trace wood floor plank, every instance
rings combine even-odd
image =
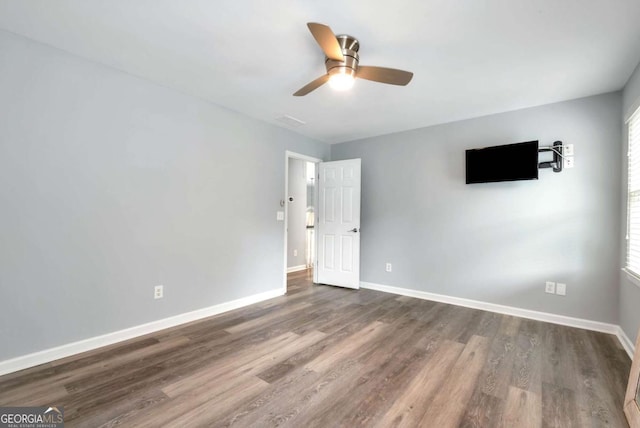
[[[419,313],[419,311],[428,310],[411,303],[403,303],[394,299],[379,305],[389,310],[385,314],[378,318],[378,321],[388,324],[390,324],[402,317],[413,317],[413,312]]]
[[[311,271],[291,273],[289,294],[260,303],[0,377],[0,405],[59,405],[65,408],[65,421],[69,427],[161,426],[252,427],[288,426],[293,427],[420,426],[433,427],[627,427],[621,407],[631,362],[615,336],[369,290],[351,290],[311,283]]]
[[[489,355],[479,381],[481,388],[481,392],[498,398],[502,398],[506,397],[511,380],[511,375],[513,370],[516,353],[515,339],[510,336],[501,334],[495,337],[491,344],[490,348]]]
[[[265,390],[269,385],[265,382],[255,377],[243,377],[246,381],[239,384],[230,389],[226,390],[224,394],[208,395],[212,390],[208,389],[202,391],[197,395],[198,401],[203,401],[200,405],[182,412],[173,407],[167,412],[163,412],[154,418],[148,418],[141,421],[135,426],[153,428],[161,426],[171,427],[204,426],[210,426],[216,423],[221,415],[230,412],[243,402],[252,399],[261,392]],[[195,400],[189,400],[187,404],[192,405]],[[173,415],[178,415],[175,419]]]
[[[103,427],[127,426],[126,421],[132,416],[141,414],[145,409],[157,406],[169,398],[159,390],[151,389],[138,394],[134,397],[130,397],[117,401],[107,403],[103,406],[95,407],[84,412],[66,425],[77,427],[93,428],[98,426]]]
[[[359,348],[367,344],[375,341],[376,337],[384,333],[387,326],[388,325],[378,321],[375,321],[361,330],[346,338],[336,346],[337,350],[333,348],[324,352],[306,364],[307,368],[318,372],[322,372],[328,370],[340,361],[345,359],[359,351]]]
[[[224,374],[253,363],[257,359],[283,348],[295,342],[300,337],[292,333],[287,333],[245,350],[231,355],[224,359],[215,361],[190,375],[173,382],[162,388],[163,392],[171,397],[177,396],[195,387],[216,379]]]
[[[379,419],[421,369],[424,363],[430,356],[429,352],[404,345],[413,341],[425,333],[426,325],[422,323],[416,323],[407,314],[390,325],[385,334],[377,339],[378,345],[359,354],[356,361],[361,369],[357,376],[341,393],[330,396],[319,405],[314,413],[301,420],[302,423],[321,426],[339,425],[344,426],[368,425]],[[360,401],[353,397],[366,397]]]
[[[41,395],[46,394],[47,389],[51,391],[50,395],[59,399],[78,389],[77,385],[89,385],[95,381],[97,376],[104,375],[111,377],[114,371],[120,369],[130,363],[139,361],[150,356],[187,345],[190,341],[184,337],[175,337],[170,340],[164,341],[155,341],[142,348],[129,349],[120,355],[110,353],[104,360],[96,359],[94,355],[87,359],[79,360],[74,362],[82,361],[82,364],[73,364],[72,369],[61,369],[54,375],[50,376],[45,379],[33,382],[11,389],[11,401],[37,404],[41,402]],[[0,392],[0,402],[5,401]],[[55,392],[62,390],[67,393],[62,394]]]
[[[626,388],[626,384],[625,379],[628,373],[628,369],[627,365],[628,359],[626,352],[615,345],[615,341],[619,343],[613,335],[602,334],[590,331],[588,334],[594,350],[593,356],[598,358],[598,365],[601,371],[601,377],[607,384],[607,390],[615,391],[617,395],[615,400],[624,400],[624,396],[623,392]]]
[[[51,378],[62,374],[71,372],[85,366],[93,364],[97,362],[104,362],[115,356],[124,354],[156,344],[158,340],[154,338],[140,338],[132,342],[120,343],[106,347],[61,359],[53,362],[0,377],[0,404],[2,401],[2,393],[11,390],[16,391],[20,386],[29,385],[39,382],[43,382],[48,383]]]
[[[347,313],[343,312],[324,325],[319,327],[318,330],[328,334],[333,334],[343,329],[347,324],[354,323],[363,326],[374,320],[377,320],[387,314],[389,310],[374,306],[367,306],[357,305],[357,308]]]
[[[3,396],[0,400],[0,406],[15,406],[19,407],[26,406],[38,406],[45,402],[58,403],[69,395],[69,393],[63,385],[52,385],[44,384],[31,387],[23,387],[16,391],[9,389],[5,390],[2,394]]]
[[[542,386],[542,427],[567,428],[578,427],[577,422],[577,415],[575,399],[575,395],[572,390],[548,383],[544,382]]]
[[[394,356],[378,371],[370,373],[361,378],[363,382],[358,383],[354,389],[358,394],[353,396],[348,406],[340,406],[331,413],[316,416],[318,420],[332,422],[339,426],[345,427],[362,426],[371,426],[382,417],[395,400],[402,392],[402,388],[407,385],[419,370],[424,362],[428,359],[429,351],[415,348],[409,348],[400,356]]]
[[[477,313],[474,309],[466,308],[460,308],[447,305],[444,312],[441,313],[437,319],[438,325],[437,329],[439,330],[441,338],[450,340],[457,341],[459,337],[465,334],[466,330],[472,321],[473,316]]]
[[[572,364],[577,368],[580,376],[576,377],[572,390],[575,392],[579,426],[624,427],[626,423],[626,417],[619,412],[619,404],[616,400],[617,391],[615,394],[608,386],[608,382],[603,378],[611,374],[606,371],[606,365],[602,364],[600,357],[592,345],[589,332],[579,329],[571,329],[568,333],[569,345],[566,350],[571,354]]]
[[[234,357],[233,364],[224,366],[224,369],[217,365],[208,369],[206,372],[195,378],[183,379],[162,389],[164,393],[171,397],[186,393],[192,390],[197,386],[209,383],[225,383],[229,382],[235,378],[241,377],[254,376],[261,371],[285,359],[289,356],[298,352],[303,349],[312,345],[324,337],[324,333],[316,332],[311,332],[287,344],[283,344],[277,348],[268,353],[240,364]]]
[[[104,408],[127,400],[143,391],[146,391],[158,379],[157,375],[172,376],[163,366],[150,366],[138,370],[121,377],[116,377],[112,380],[107,382],[97,384],[83,391],[77,393],[71,394],[60,401],[60,405],[64,407],[65,411],[64,413],[65,423],[82,418],[86,413],[91,412],[97,408]]]
[[[479,321],[476,325],[470,326],[467,330],[470,334],[484,337],[491,338],[495,337],[498,333],[501,323],[503,317],[504,316],[500,314],[482,311],[479,311],[481,314]],[[468,339],[464,341],[466,342]]]
[[[316,382],[301,389],[294,387],[293,389],[297,391],[290,401],[278,403],[273,412],[266,412],[256,415],[255,422],[249,425],[242,424],[241,426],[289,426],[294,427],[305,426],[300,424],[300,419],[308,415],[316,414],[315,408],[322,405],[323,401],[328,397],[349,390],[345,388],[356,379],[361,371],[361,367],[354,358],[341,361],[326,372],[321,373]]]
[[[462,317],[459,321],[461,324],[466,326],[466,328],[461,328],[454,325],[451,332],[447,338],[450,340],[462,343],[467,343],[470,338],[475,335],[480,336],[487,337],[491,334],[487,332],[482,332],[485,334],[476,334],[486,312],[473,309],[468,311],[467,317]]]
[[[169,397],[164,394],[166,399],[145,408],[137,412],[118,416],[107,422],[108,425],[117,422],[123,426],[137,426],[145,424],[152,424],[164,420],[165,423],[182,415],[204,404],[218,401],[220,398],[249,386],[263,383],[250,376],[237,376],[226,378],[221,383],[214,380],[196,385],[191,389],[175,397]]]
[[[477,387],[467,407],[466,412],[460,424],[460,427],[467,428],[474,428],[497,427],[503,412],[504,403],[502,399],[496,397],[482,392],[482,388]]]
[[[234,333],[249,330],[261,325],[267,324],[273,320],[283,318],[287,316],[295,316],[296,312],[304,310],[312,305],[308,302],[301,302],[297,304],[280,311],[275,311],[270,314],[234,325],[225,329],[228,333]]]
[[[486,360],[489,348],[489,339],[479,336],[472,336],[465,347],[451,370],[451,375],[429,406],[421,421],[421,426],[457,427],[465,413],[466,406],[475,388],[477,380]]]
[[[540,396],[536,393],[511,386],[506,398],[504,412],[499,426],[502,428],[511,428],[515,427],[522,428],[538,428],[542,426],[542,416],[541,418],[542,406]]]
[[[299,365],[297,369],[290,375],[283,379],[278,379],[270,390],[259,396],[251,406],[236,413],[223,422],[221,426],[237,425],[242,426],[314,426],[318,424],[326,427],[323,417],[334,414],[326,411],[327,407],[331,407],[332,403],[341,402],[343,394],[350,394],[365,372],[365,363],[373,358],[368,348],[354,344],[348,352],[340,357],[321,375]],[[283,384],[289,382],[296,372],[303,373],[302,378],[314,380],[313,384],[306,382],[295,382],[295,386],[291,387],[286,401],[283,397],[279,403],[274,403],[273,397],[283,394]],[[263,407],[261,415],[255,409]],[[346,342],[342,341],[335,347],[339,347]],[[322,376],[314,379],[309,376]],[[283,402],[288,404],[283,409]],[[375,322],[371,324],[377,325],[381,323]],[[348,325],[344,330],[350,330]]]
[[[267,389],[253,399],[239,405],[237,409],[220,416],[214,426],[227,427],[236,426],[248,427],[259,426],[258,421],[265,424],[261,426],[275,426],[282,423],[295,416],[297,407],[292,403],[297,403],[301,397],[306,397],[314,392],[314,386],[320,385],[320,379],[325,375],[298,366],[297,369],[271,383]],[[345,371],[351,366],[344,366]]]
[[[436,352],[426,363],[410,384],[394,403],[377,425],[379,427],[393,426],[398,427],[417,427],[429,406],[429,402],[433,399],[433,395],[445,384],[452,368],[464,348],[463,344],[450,341],[443,341]]]
[[[308,313],[304,320],[298,319],[292,319],[288,327],[296,334],[302,335],[310,331],[319,330],[319,328],[327,323],[338,315],[342,310],[342,308],[337,309],[333,307],[323,306],[321,309]]]
[[[563,351],[565,347],[563,333],[564,327],[555,325],[548,324],[544,330],[542,340],[543,340],[542,369],[542,381],[565,388],[571,388],[574,382],[575,371],[569,359],[568,353]]]
[[[540,332],[544,323],[531,320],[523,320],[520,325],[520,329],[515,341],[516,349],[515,360],[511,378],[511,385],[523,389],[535,392],[539,396],[541,392],[542,380],[542,341]]]
[[[316,358],[323,353],[328,352],[333,348],[338,347],[348,337],[353,335],[358,331],[366,327],[371,321],[367,318],[361,318],[344,326],[333,334],[329,334],[320,341],[295,355],[257,375],[267,382],[271,383],[292,371]]]
[[[445,339],[443,332],[447,322],[442,322],[442,319],[447,317],[451,314],[448,311],[448,305],[440,304],[430,310],[420,321],[425,323],[428,328],[427,332],[414,343],[413,346],[419,349],[429,350],[436,344]]]
[[[523,319],[518,317],[503,315],[501,320],[500,325],[498,332],[500,334],[515,337],[520,329],[520,325]]]

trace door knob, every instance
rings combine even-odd
[[[357,233],[358,232],[358,228],[354,228],[348,231],[349,232]]]

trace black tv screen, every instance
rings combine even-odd
[[[466,184],[494,182],[538,179],[538,140],[513,144],[466,150]]]

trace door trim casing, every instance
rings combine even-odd
[[[287,290],[287,272],[288,268],[287,264],[288,254],[288,204],[285,202],[289,192],[289,159],[291,158],[305,161],[315,163],[317,168],[317,164],[324,160],[317,158],[287,150],[285,153],[285,185],[283,201],[284,201],[284,242],[283,283],[283,294],[286,294]],[[316,190],[314,197],[314,212],[317,212],[318,195]],[[314,222],[314,233],[317,237],[317,222]],[[316,269],[314,269],[314,282],[316,282]],[[314,186],[318,186],[316,182]]]

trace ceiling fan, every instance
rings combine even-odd
[[[412,72],[390,68],[371,66],[360,66],[358,51],[360,46],[358,40],[348,35],[335,35],[329,26],[317,23],[308,23],[307,25],[311,33],[325,54],[325,65],[327,73],[309,83],[293,94],[295,96],[304,96],[327,82],[336,90],[345,90],[351,87],[356,77],[382,83],[404,86],[410,82],[413,76]]]

